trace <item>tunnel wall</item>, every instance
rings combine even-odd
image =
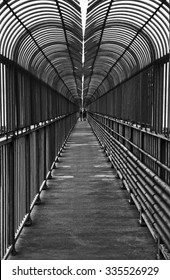
[[[77,106],[43,82],[12,62],[2,57],[0,65],[1,71],[0,120],[0,176],[2,220],[2,232],[1,257],[6,258],[11,251],[15,255],[15,244],[20,233],[24,225],[31,225],[31,212],[35,204],[40,203],[39,195],[46,186],[46,182],[50,177],[50,170],[60,154],[61,150],[77,119]]]
[[[170,243],[170,186],[170,142],[169,133],[170,129],[169,82],[169,62],[165,60],[157,61],[156,63],[133,77],[98,99],[89,106],[88,118],[92,128],[117,172],[129,194],[129,201],[135,203],[140,215],[140,223],[146,223],[158,245],[158,252],[161,251],[165,258],[169,259]]]
[[[143,127],[148,128],[156,133],[164,134],[166,136],[170,136],[170,109],[169,86],[169,54],[163,58],[155,62],[127,80],[117,86],[99,98],[94,102],[89,105],[89,110],[94,112],[99,113],[113,117],[117,119],[141,125]]]

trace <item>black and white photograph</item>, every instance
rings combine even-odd
[[[9,269],[3,268],[4,273],[12,273],[1,280],[21,279],[28,277],[41,280],[62,279],[123,279],[140,276],[144,279],[162,279],[159,264],[164,266],[170,258],[170,70],[170,0],[0,0],[0,180],[1,198],[1,260],[5,267],[14,267]],[[63,261],[64,268],[50,270],[50,261],[57,264]],[[23,261],[27,265],[35,262],[35,266],[21,267],[17,265]],[[83,262],[89,262],[89,266],[82,266]],[[77,270],[69,267],[72,262]],[[41,265],[36,270],[36,263]]]

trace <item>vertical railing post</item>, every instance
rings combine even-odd
[[[43,187],[43,190],[46,190],[48,188],[47,184],[46,173],[47,175],[46,164],[46,127],[44,127],[43,130],[44,130],[43,137],[44,138],[43,141],[43,151],[42,149],[44,160],[44,162],[43,169],[44,167],[43,172],[43,178],[45,179],[45,183]]]
[[[144,132],[142,131],[140,131],[140,147],[143,151],[144,147]],[[143,158],[143,153],[140,152],[140,160],[142,163],[144,159]]]
[[[158,161],[159,159],[161,163],[165,164],[165,160],[166,148],[166,143],[164,139],[163,138],[159,138],[158,141]],[[165,180],[165,169],[161,167],[159,167],[158,174],[162,180]]]
[[[35,173],[36,179],[36,192],[39,193],[40,182],[38,181],[40,181],[39,178],[39,171],[38,173],[39,167],[39,160],[40,156],[39,145],[40,147],[39,139],[40,141],[39,136],[39,130],[37,130],[35,134],[35,142],[36,148],[35,146],[36,152],[36,171],[35,169],[36,175]],[[41,203],[41,200],[39,195],[38,197],[35,204],[38,205],[42,204]]]
[[[134,132],[132,125],[130,128],[130,139],[129,139],[133,144],[134,139],[133,138],[133,133],[134,135],[133,130]],[[132,152],[133,151],[133,147],[134,146],[130,145],[130,149],[128,149]]]
[[[12,250],[11,253],[12,255],[16,255],[15,242],[15,189],[14,170],[15,163],[14,156],[14,138],[13,136],[12,142],[7,146],[5,147],[8,147],[8,169],[9,187],[9,244],[13,245],[12,246]]]
[[[25,163],[26,183],[26,212],[28,215],[27,222],[26,220],[25,226],[31,226],[32,224],[32,220],[30,214],[31,195],[31,191],[30,178],[30,135],[28,135],[26,137],[25,148],[25,152],[26,160],[25,158],[26,165]]]

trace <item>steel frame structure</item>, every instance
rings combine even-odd
[[[168,234],[170,227],[169,215],[170,211],[169,187],[170,179],[170,115],[169,64],[170,60],[169,51],[170,47],[169,42],[170,0],[89,0],[88,4],[86,28],[84,39],[82,30],[80,5],[78,0],[0,0],[1,20],[0,75],[1,80],[0,91],[0,160],[2,227],[2,257],[7,258],[10,252],[15,253],[15,244],[24,225],[31,225],[31,212],[35,203],[40,203],[40,193],[44,188],[62,148],[77,120],[77,113],[82,104],[83,93],[83,105],[89,110],[89,121],[94,131],[102,144],[123,182],[140,213],[140,222],[144,219],[158,243],[158,250],[162,252],[165,258],[169,258],[170,242]],[[85,53],[85,61],[82,63],[82,53]],[[139,174],[135,173],[135,168],[139,170]],[[82,76],[84,80],[82,93]],[[81,51],[84,44],[85,50]],[[138,180],[133,179],[137,176]]]
[[[80,9],[77,1],[4,1],[0,1],[1,17],[0,76],[1,80],[0,107],[0,159],[1,213],[1,256],[6,259],[10,253],[16,254],[15,245],[24,225],[31,226],[31,212],[35,204],[40,203],[40,193],[45,187],[47,181],[50,177],[50,171],[60,154],[65,142],[76,122],[78,108],[81,98],[81,67],[82,37]]]
[[[117,170],[117,175],[122,181],[122,188],[125,188],[129,194],[129,203],[134,204],[139,212],[139,222],[142,226],[146,225],[154,238],[157,245],[157,258],[161,260],[162,256],[166,259],[170,259],[170,206],[170,142],[165,138],[161,138],[137,127],[124,123],[113,118],[94,113],[89,113],[89,121],[92,128],[110,161],[115,169]]]
[[[93,102],[100,96],[110,91],[122,82],[125,81],[133,75],[141,71],[145,67],[151,64],[155,61],[169,54],[169,1],[152,0],[146,1],[142,0],[138,1],[110,0],[105,1],[99,0],[93,0],[89,2],[87,14],[87,21],[85,33],[85,48],[84,81],[84,104],[88,105]]]
[[[78,104],[80,103],[81,89],[81,85],[82,67],[81,63],[82,45],[82,32],[80,7],[77,0],[67,1],[57,1],[53,0],[43,1],[20,1],[15,0],[11,1],[0,1],[2,2],[0,6],[1,10],[1,55],[15,62],[51,86],[66,97]]]
[[[170,12],[170,1],[142,1],[117,0],[109,1],[97,1],[93,0],[89,2],[85,38],[84,88],[84,101],[89,111],[89,121],[93,130],[100,142],[122,181],[130,196],[129,202],[134,203],[139,211],[141,224],[146,223],[157,243],[158,249],[158,259],[163,255],[165,259],[170,259],[170,176],[170,73],[169,69],[170,61],[170,36],[169,32]]]

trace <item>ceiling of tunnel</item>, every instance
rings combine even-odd
[[[84,104],[88,104],[92,102],[97,98],[110,90],[120,83],[139,71],[154,61],[166,55],[169,51],[169,1],[151,0],[146,1],[144,0],[135,1],[121,0],[89,0],[88,2],[87,19],[85,33],[85,49],[84,78]]]
[[[73,102],[81,105],[82,91],[82,80],[84,80],[83,91],[84,107],[151,63],[169,53],[169,11],[170,5],[169,0],[131,0],[88,0],[87,16],[85,30],[85,35],[83,39],[80,1],[76,0],[4,0],[0,0],[1,14],[1,37],[0,54],[8,59],[12,60],[47,83]],[[82,57],[84,53],[84,61]]]
[[[26,0],[9,0],[9,1],[0,1],[1,9],[1,54],[7,58],[14,61],[24,68],[32,73],[47,83],[73,102],[77,103],[81,100],[82,84],[82,35],[81,12],[79,1],[75,0],[47,0],[49,1],[34,0],[30,1]]]

